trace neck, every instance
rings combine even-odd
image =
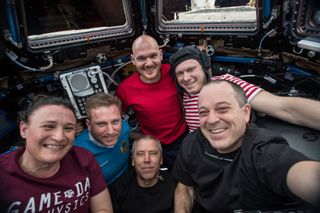
[[[151,179],[149,179],[147,180],[142,177],[138,175],[137,176],[137,182],[140,187],[144,188],[148,188],[153,186],[157,184],[156,183],[160,180],[163,180],[161,176],[160,177],[158,173],[156,176],[155,176]]]
[[[20,158],[19,160],[19,164],[22,170],[32,176],[43,178],[47,178],[52,176],[57,173],[60,167],[60,162],[50,163],[38,162],[40,163],[32,163],[26,159],[28,158],[23,154]]]
[[[155,78],[151,79],[147,79],[142,77],[142,75],[140,75],[140,77],[141,81],[145,83],[149,83],[149,84],[158,82],[161,78],[161,72],[159,72],[159,73]]]

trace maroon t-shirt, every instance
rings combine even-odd
[[[0,156],[0,166],[1,170],[0,177],[0,212],[85,212],[89,212],[90,206],[90,198],[100,193],[107,187],[98,164],[92,154],[88,151],[82,148],[77,147],[73,147],[65,157],[61,161],[60,169],[54,176],[47,178],[38,178],[25,173],[20,167],[18,163],[19,158],[23,152],[25,148],[20,148],[12,152]]]

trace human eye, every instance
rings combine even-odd
[[[66,132],[71,132],[75,131],[75,126],[71,125],[73,126],[66,126],[65,129]]]
[[[183,72],[176,72],[176,76],[179,77],[183,75]]]
[[[151,57],[152,59],[156,59],[158,56],[157,52],[156,54],[152,54]]]
[[[116,120],[112,121],[112,124],[115,125],[119,124],[120,120]]]
[[[136,152],[136,156],[140,157],[144,156],[144,153],[142,152]]]
[[[139,62],[143,62],[145,59],[145,57],[138,57],[135,59]]]
[[[195,67],[189,67],[187,70],[188,73],[192,73],[195,69]]]
[[[54,129],[55,127],[55,125],[53,124],[45,124],[42,126],[45,130],[49,131]]]
[[[208,113],[208,111],[206,110],[199,110],[199,116],[201,117],[205,117]]]
[[[150,151],[149,155],[150,154],[152,156],[157,156],[158,154],[158,152],[156,151]]]
[[[217,110],[217,111],[221,113],[225,113],[229,111],[230,107],[226,106],[220,106],[222,107],[218,107]]]
[[[101,128],[102,127],[103,127],[107,124],[103,123],[97,123],[96,125]]]

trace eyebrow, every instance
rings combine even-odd
[[[232,105],[230,103],[225,101],[222,101],[217,103],[213,106],[229,105],[228,106]],[[207,108],[206,109],[209,107],[201,106],[199,103],[199,109],[203,108]]]
[[[180,70],[177,70],[176,68],[176,73],[179,72],[185,71],[188,70],[193,69],[197,66],[195,65],[188,65],[188,66]]]

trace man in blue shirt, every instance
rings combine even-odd
[[[91,96],[87,99],[85,107],[87,115],[86,124],[88,128],[84,130],[81,134],[76,137],[74,145],[83,147],[91,151],[99,163],[101,169],[107,183],[110,184],[117,178],[124,173],[125,173],[128,167],[128,160],[130,151],[129,148],[129,136],[130,130],[129,125],[125,121],[121,119],[121,102],[118,98],[109,94],[99,93]]]

